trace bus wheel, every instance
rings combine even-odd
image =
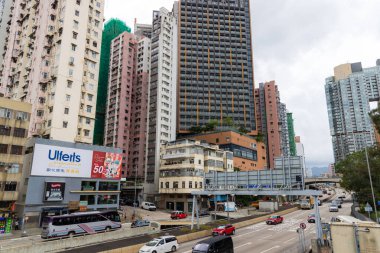
[[[106,227],[105,231],[106,229],[106,232],[108,232],[112,229],[110,227]]]
[[[73,238],[75,234],[76,233],[72,231],[68,233],[68,236],[71,238]]]

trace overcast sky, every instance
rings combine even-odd
[[[380,1],[374,0],[251,0],[251,11],[253,24],[255,79],[255,87],[261,82],[275,80],[279,87],[282,102],[286,103],[288,110],[294,113],[296,135],[300,135],[305,148],[306,163],[310,166],[326,166],[333,161],[332,145],[330,136],[324,89],[324,81],[326,77],[333,75],[333,67],[340,64],[362,61],[363,67],[374,67],[376,59],[380,58]],[[151,23],[152,11],[164,7],[171,9],[174,0],[106,0],[105,15],[107,19],[114,17],[120,18],[132,27],[135,17],[139,23]]]

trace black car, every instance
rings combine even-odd
[[[211,238],[198,242],[192,249],[192,253],[234,253],[234,249],[233,242],[232,238],[229,236],[219,236]]]

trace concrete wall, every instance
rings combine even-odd
[[[278,202],[270,202],[260,201],[259,204],[259,210],[264,211],[268,211],[273,212],[278,210]]]
[[[333,223],[331,226],[331,233],[333,249],[334,253],[357,253],[356,247],[357,247],[353,225],[349,224],[341,223]],[[358,226],[358,235],[360,248],[360,252],[377,252],[380,248],[380,226],[374,223],[360,223]]]

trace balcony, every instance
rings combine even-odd
[[[193,154],[188,153],[190,152],[186,152],[184,153],[168,154],[166,154],[162,155],[162,159],[174,159],[181,158],[192,157],[195,155]]]
[[[200,189],[186,188],[160,188],[159,191],[160,194],[189,194],[193,191],[198,190]]]
[[[187,163],[183,163],[179,164],[172,164],[168,165],[162,164],[161,163],[160,170],[169,169],[178,169],[191,168],[195,168],[195,164]]]
[[[4,191],[0,192],[0,200],[3,201],[14,201],[18,199],[19,193],[16,191]]]

